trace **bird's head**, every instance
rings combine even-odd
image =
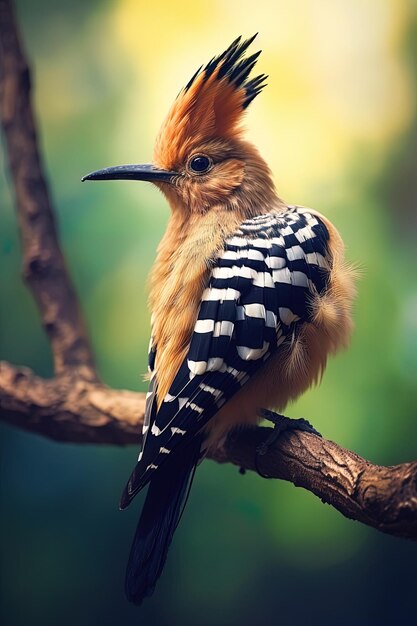
[[[248,213],[272,202],[276,196],[269,168],[254,146],[243,139],[242,118],[247,107],[264,87],[267,76],[262,74],[250,79],[250,73],[256,64],[260,51],[245,58],[245,52],[256,36],[242,42],[239,36],[225,51],[196,72],[174,102],[161,128],[156,141],[153,164],[116,166],[88,174],[83,180],[129,179],[150,181],[157,185],[168,198],[172,209],[195,213],[202,213],[217,205],[243,209]]]

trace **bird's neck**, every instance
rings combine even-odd
[[[258,151],[255,146],[247,142],[240,142],[245,155],[245,174],[242,183],[233,195],[233,203],[232,208],[241,215],[242,219],[247,219],[263,213],[285,210],[286,206],[284,202],[278,196],[273,180],[272,174],[267,164]]]

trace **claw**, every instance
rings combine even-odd
[[[259,469],[259,457],[265,456],[269,449],[278,439],[282,433],[288,430],[299,430],[313,434],[320,437],[322,436],[305,418],[291,419],[282,415],[266,409],[261,409],[260,416],[274,424],[274,428],[265,441],[260,444],[256,449],[255,462],[255,468],[258,474],[264,478],[272,478],[264,473]]]

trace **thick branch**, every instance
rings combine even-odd
[[[304,432],[297,431],[283,434],[274,447],[261,459],[262,471],[272,477],[289,481],[310,491],[337,509],[344,515],[390,534],[417,539],[417,462],[388,467],[374,465],[332,442]],[[45,380],[35,376],[29,369],[17,369],[3,362],[0,366],[0,418],[15,426],[61,441],[83,443],[139,444],[140,438],[140,426],[143,420],[145,400],[143,394],[109,389],[101,384],[84,381],[70,375],[52,380]],[[229,462],[254,471],[256,449],[271,430],[266,428],[254,428],[239,432],[229,439],[224,449],[218,451],[211,457],[220,462]]]
[[[261,470],[272,478],[282,479],[304,488],[318,496],[322,501],[331,505],[348,518],[359,521],[386,533],[417,540],[417,462],[405,463],[394,466],[381,466],[375,465],[333,442],[302,431],[290,431],[281,435],[274,447],[268,454],[261,458]],[[218,462],[230,462],[246,469],[255,470],[255,450],[266,438],[270,430],[262,427],[239,432],[236,437],[229,439],[225,451],[215,455]]]
[[[17,368],[5,362],[0,362],[0,419],[25,430],[43,435],[58,441],[77,443],[89,443],[126,444],[140,442],[140,426],[143,420],[145,405],[145,396],[135,392],[111,389],[100,383],[80,378],[77,372],[70,371],[53,379],[44,379],[37,376],[28,368]]]
[[[9,0],[0,0],[0,116],[5,138],[10,170],[14,186],[23,252],[23,275],[37,303],[44,327],[51,343],[56,374],[60,374],[68,367],[80,368],[86,378],[95,378],[92,354],[75,292],[72,286],[58,242],[53,212],[39,153],[30,96],[30,81],[29,68],[20,46],[15,20]]]

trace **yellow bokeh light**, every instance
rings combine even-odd
[[[172,100],[197,67],[221,51],[239,34],[247,36],[259,30],[257,45],[264,50],[259,62],[259,71],[269,74],[269,85],[253,106],[248,119],[249,136],[255,141],[270,164],[282,189],[296,201],[297,192],[323,180],[330,181],[340,176],[350,154],[358,145],[369,145],[369,149],[377,149],[408,124],[412,109],[409,83],[399,54],[399,43],[407,26],[408,8],[406,2],[384,1],[349,2],[325,0],[315,3],[305,0],[292,3],[261,0],[254,5],[247,0],[211,3],[161,0],[157,11],[151,3],[122,0],[115,5],[109,24],[113,24],[115,41],[135,68],[136,81],[130,86],[124,117],[119,128],[119,144],[131,143],[132,131],[145,136],[147,152]]]

